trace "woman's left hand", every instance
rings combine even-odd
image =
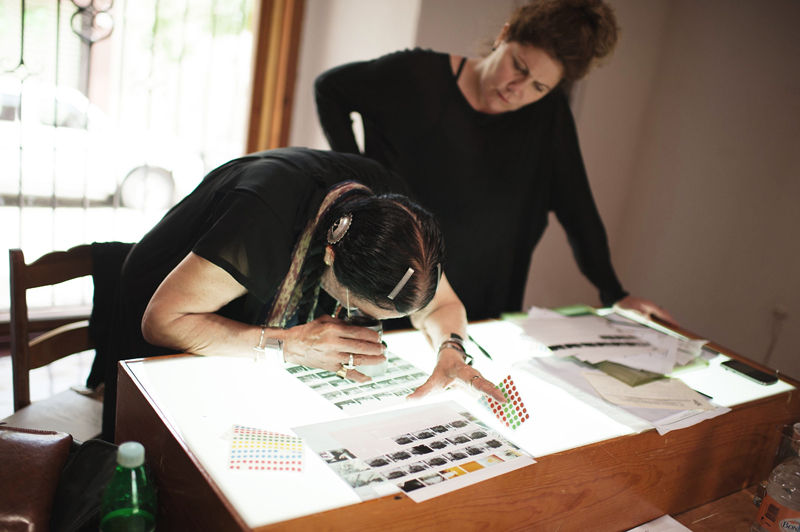
[[[654,316],[672,325],[678,326],[678,324],[668,311],[657,305],[652,301],[628,295],[613,305],[626,310],[631,310],[649,319]]]
[[[444,349],[429,379],[406,398],[414,400],[421,398],[429,394],[444,390],[454,384],[458,384],[493,398],[502,403],[507,401],[500,390],[492,383],[481,376],[480,372],[465,363],[460,351],[453,349]]]

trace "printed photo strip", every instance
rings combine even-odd
[[[349,415],[358,415],[387,406],[404,402],[406,396],[413,392],[417,387],[426,381],[429,375],[397,356],[389,355],[387,371],[382,375],[374,378],[369,382],[360,384],[348,379],[342,379],[329,371],[299,366],[288,367],[287,371],[309,387]]]

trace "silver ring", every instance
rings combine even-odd
[[[470,379],[469,384],[470,388],[474,391],[478,391],[474,389],[474,379],[479,378],[480,378],[480,375],[475,375]]]
[[[349,356],[349,363],[347,364],[342,364],[343,368],[345,368],[349,370],[351,369],[355,369],[354,360],[354,355],[351,353]]]

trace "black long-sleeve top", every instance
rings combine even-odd
[[[591,193],[580,150],[575,125],[565,93],[558,88],[542,99],[513,112],[491,115],[474,110],[460,91],[448,55],[419,49],[394,53],[375,60],[348,64],[329,70],[318,77],[315,84],[317,108],[322,127],[333,150],[359,154],[349,113],[357,112],[362,116],[365,136],[364,154],[402,175],[420,201],[437,215],[445,236],[448,279],[465,306],[470,319],[493,318],[504,312],[521,310],[532,253],[547,225],[549,211],[554,211],[567,234],[580,270],[600,291],[602,302],[609,306],[626,295],[612,267],[606,233]]]

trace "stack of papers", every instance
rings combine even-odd
[[[694,363],[706,340],[693,340],[659,331],[615,313],[604,317],[593,316],[568,317],[541,309],[532,309],[527,319],[514,321],[524,330],[525,334],[543,345],[555,356],[562,358],[570,356],[591,364],[599,364],[605,362],[622,365],[632,369],[662,375],[670,374],[676,367],[682,367]],[[630,384],[635,384],[623,379]]]
[[[537,358],[515,364],[519,368],[544,378],[637,431],[655,428],[662,434],[725,413],[730,409],[715,405],[706,397],[689,387],[682,380],[665,377],[677,369],[705,361],[698,359],[706,340],[693,340],[659,331],[615,313],[603,317],[592,315],[588,316],[568,317],[534,308],[528,318],[514,321],[528,335],[552,353],[553,357]]]

